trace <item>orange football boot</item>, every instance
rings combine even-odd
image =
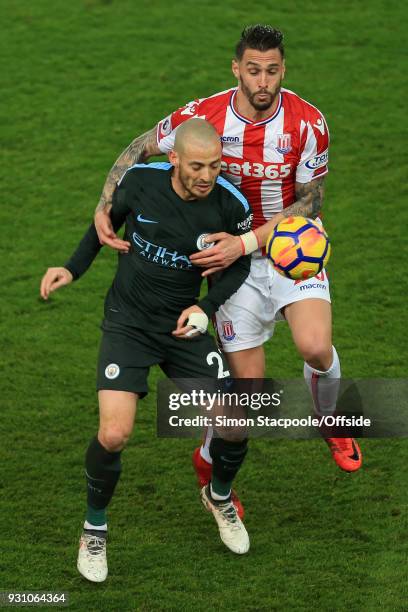
[[[327,438],[325,440],[330,449],[333,458],[339,468],[347,472],[353,472],[359,470],[362,464],[362,455],[359,446],[354,438]]]

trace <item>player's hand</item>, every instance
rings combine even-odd
[[[190,256],[190,260],[194,265],[207,268],[202,274],[203,278],[213,273],[228,267],[242,255],[242,246],[240,236],[234,236],[224,232],[219,233],[209,234],[205,239],[206,243],[217,242],[215,246],[195,253]]]
[[[200,334],[201,332],[197,330],[197,332],[191,335],[186,337],[187,333],[194,329],[194,327],[190,325],[185,325],[185,324],[192,313],[197,313],[206,316],[204,312],[200,307],[194,305],[184,310],[183,310],[178,320],[176,329],[172,331],[172,335],[173,335],[179,338],[188,339],[193,338]]]
[[[121,252],[128,253],[130,248],[130,243],[119,238],[118,238],[113,229],[111,219],[109,214],[111,207],[110,205],[103,210],[95,212],[94,222],[100,243],[110,247]]]
[[[45,300],[47,300],[51,292],[52,292],[59,288],[72,282],[73,278],[72,274],[65,268],[61,267],[57,267],[55,268],[49,268],[43,277],[41,283],[40,287],[40,291],[41,297]]]

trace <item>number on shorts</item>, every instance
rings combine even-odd
[[[224,366],[222,358],[220,354],[215,351],[211,351],[207,356],[207,364],[211,366],[214,362],[214,360],[217,362],[218,366],[218,372],[217,377],[218,379],[225,378],[229,376],[230,376],[230,372],[228,370],[224,370]]]

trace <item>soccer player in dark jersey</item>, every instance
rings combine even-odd
[[[219,138],[213,127],[201,118],[184,124],[178,133],[174,148],[169,157],[171,162],[135,166],[126,172],[114,193],[111,219],[116,232],[125,221],[125,238],[131,246],[127,254],[119,254],[118,269],[105,301],[105,315],[102,326],[103,334],[98,361],[97,384],[100,415],[99,430],[86,451],[86,474],[88,497],[88,508],[80,543],[78,569],[89,581],[102,582],[107,577],[106,544],[106,510],[120,476],[122,451],[133,429],[137,401],[146,395],[149,367],[157,363],[170,378],[201,379],[228,375],[226,363],[214,340],[207,332],[207,322],[223,302],[236,292],[248,274],[250,265],[249,257],[241,257],[225,271],[204,297],[200,300],[201,270],[192,265],[188,255],[206,246],[203,238],[210,233],[224,230],[236,235],[247,231],[251,220],[251,212],[247,201],[237,189],[220,177],[221,149]],[[231,500],[231,484],[246,455],[246,439],[224,439],[220,436],[212,441],[213,474],[210,485],[202,488],[201,497],[205,507],[214,514],[222,540],[234,553],[243,554],[250,548],[248,535]],[[79,277],[86,271],[101,248],[93,222],[65,267],[48,269],[41,282],[41,295],[46,300],[51,292]]]

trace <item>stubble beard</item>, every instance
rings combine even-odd
[[[211,185],[211,188],[204,194],[197,192],[193,192],[194,186],[194,181],[186,174],[184,174],[180,169],[179,174],[179,179],[188,198],[189,199],[195,199],[199,200],[207,198],[211,192],[214,186],[214,181]]]
[[[253,94],[241,78],[240,80],[240,87],[243,93],[253,108],[258,111],[263,111],[267,110],[272,106],[276,99],[280,91],[282,79],[279,84],[274,91],[258,91]],[[256,102],[255,96],[260,93],[268,94],[268,99],[263,102]]]

